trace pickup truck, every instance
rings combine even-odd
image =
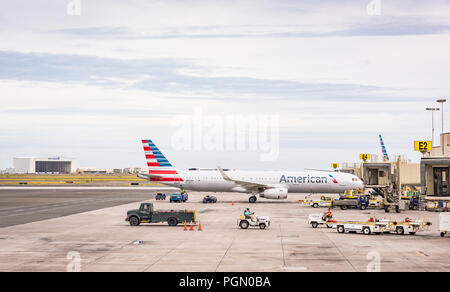
[[[214,196],[212,196],[208,195],[204,197],[202,201],[202,203],[206,204],[209,203],[215,203],[217,202],[217,198]]]
[[[173,193],[170,197],[169,201],[170,203],[175,202],[186,202],[188,199],[188,195],[185,193]]]
[[[360,210],[364,210],[368,208],[369,206],[369,197],[367,196],[361,195],[357,197],[359,198],[354,199],[344,198],[337,200],[336,199],[333,203],[333,207],[339,207],[343,210],[345,210],[349,208],[359,208]]]
[[[158,192],[155,197],[156,200],[164,200],[166,199],[166,195],[167,194],[163,193]]]
[[[163,210],[155,211],[152,203],[142,203],[139,209],[129,210],[126,217],[125,221],[129,222],[130,226],[137,226],[143,223],[156,223],[167,222],[169,226],[175,226],[180,223],[187,222],[196,222],[196,211],[194,210],[191,211],[187,210]]]

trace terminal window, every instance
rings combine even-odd
[[[434,169],[434,189],[435,195],[440,196],[446,196],[450,195],[449,182],[449,168],[437,167],[435,168]]]
[[[35,164],[35,172],[40,173],[70,173],[71,167],[71,162],[63,161],[36,161]]]

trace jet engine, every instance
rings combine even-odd
[[[269,188],[271,189],[266,189],[262,194],[261,192],[260,197],[268,199],[286,199],[287,197],[288,189],[286,188]]]

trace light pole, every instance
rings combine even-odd
[[[438,99],[437,102],[440,103],[441,103],[441,112],[442,118],[441,116],[442,122],[442,132],[441,134],[445,133],[444,132],[444,117],[443,113],[444,115],[443,105],[446,101],[446,99]],[[442,145],[441,144],[442,152],[443,157],[445,153],[444,150],[444,143],[441,143]],[[442,142],[444,142],[443,140]]]
[[[432,115],[432,146],[434,146],[434,111],[439,111],[439,108],[426,108],[427,111],[431,111]]]

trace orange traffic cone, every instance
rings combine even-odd
[[[190,229],[188,230],[193,231],[194,229],[193,228],[193,224],[191,220]]]
[[[232,205],[234,205],[234,201],[232,201]]]
[[[185,220],[184,225],[184,231],[187,231],[187,224]]]
[[[202,228],[200,220],[199,222],[198,231],[202,231]]]

